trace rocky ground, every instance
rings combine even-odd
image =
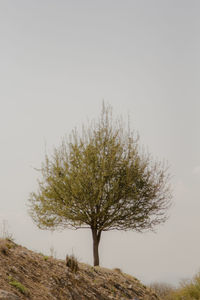
[[[16,244],[10,240],[0,239],[0,300],[17,300],[21,299],[40,300],[83,300],[88,299],[93,300],[97,299],[102,300],[115,299],[126,300],[124,299],[141,300],[159,300],[157,296],[135,278],[129,275],[122,273],[119,269],[111,270],[99,267],[94,267],[80,263],[78,263],[78,270],[73,271],[70,267],[67,267],[65,261],[46,256],[42,254],[36,253]]]

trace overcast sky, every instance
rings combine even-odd
[[[66,230],[60,233],[38,230],[28,215],[26,207],[30,192],[36,191],[38,174],[33,167],[39,168],[44,159],[45,145],[50,154],[54,145],[58,146],[63,136],[70,133],[73,128],[99,115],[103,99],[111,104],[116,115],[122,114],[125,120],[129,112],[132,128],[139,132],[141,142],[156,159],[169,161],[173,194],[173,205],[170,211],[170,219],[154,233],[139,234],[132,232],[108,232],[103,234],[100,246],[101,265],[111,268],[119,267],[125,272],[133,275],[146,283],[161,281],[177,284],[181,278],[192,277],[200,268],[199,254],[200,250],[200,139],[199,135],[200,123],[200,84],[200,2],[193,0],[156,0],[101,0],[97,1],[91,0],[41,0],[0,0],[0,148],[0,184],[1,188],[0,203],[0,224],[6,219],[8,228],[17,242],[31,249],[48,254],[53,246],[58,258],[74,253],[80,261],[92,264],[92,240],[90,231],[84,230],[76,231]]]

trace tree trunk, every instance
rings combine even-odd
[[[99,266],[99,253],[98,249],[101,235],[101,231],[98,232],[97,229],[92,229],[93,245],[93,254],[94,262],[94,266]]]

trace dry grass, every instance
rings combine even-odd
[[[152,293],[137,280],[134,278],[121,272],[99,267],[92,267],[88,265],[79,263],[76,260],[77,266],[74,268],[66,267],[66,262],[52,257],[45,259],[44,255],[36,253],[14,243],[10,241],[0,239],[0,288],[18,295],[19,299],[42,300],[62,300],[66,299],[81,300],[91,300],[96,299],[101,300],[116,299],[134,299],[135,296],[140,300],[148,299],[149,300],[158,300],[158,297]]]
[[[74,255],[67,255],[66,258],[66,265],[73,273],[77,273],[78,269],[79,271],[78,262]]]

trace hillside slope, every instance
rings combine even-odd
[[[79,269],[76,273],[66,266],[66,262],[36,253],[16,244],[9,240],[4,240],[0,239],[0,300],[17,300],[21,299],[40,300],[69,300],[97,299],[101,300],[114,299],[131,299],[138,300],[145,299],[158,300],[159,298],[132,276],[122,273],[119,269],[111,270],[99,267],[93,267],[80,263],[78,265]]]

